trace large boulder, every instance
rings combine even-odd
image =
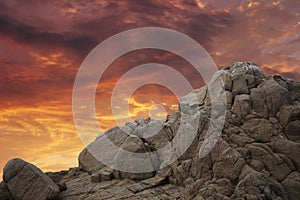
[[[150,151],[152,150],[148,148],[141,139],[136,136],[129,136],[126,140],[122,145],[120,149],[113,159],[114,167],[117,169],[125,169],[128,171],[122,170],[124,171],[118,170],[114,170],[114,177],[124,179],[141,180],[149,178],[155,175],[155,171],[159,168],[160,162],[158,155]],[[135,173],[144,170],[146,172]],[[140,154],[140,157],[136,156],[136,155]]]
[[[128,134],[120,128],[119,127],[115,127],[101,134],[97,137],[95,141],[90,144],[80,153],[78,158],[79,166],[80,169],[91,174],[96,172],[106,167],[105,163],[111,163],[112,160],[117,153],[118,152],[117,148],[115,151],[107,151],[107,142],[106,138],[119,148],[125,141],[128,136]],[[104,164],[103,162],[104,160],[105,162]]]
[[[295,171],[296,172],[292,172],[282,183],[284,187],[285,187],[290,200],[298,200],[300,196],[300,189],[299,191],[300,185],[300,173]]]
[[[220,139],[220,140],[212,151],[211,153],[213,161],[214,161],[213,170],[215,177],[222,178],[226,178],[232,181],[234,181],[238,178],[240,173],[242,169],[245,164],[245,160],[242,157],[240,153],[233,148],[230,147],[224,140]]]
[[[247,161],[252,168],[260,172],[264,170],[267,170],[270,174],[273,177],[277,180],[280,181],[284,180],[288,175],[290,173],[295,169],[293,165],[289,162],[287,158],[280,155],[281,154],[274,153],[271,149],[271,148],[266,145],[259,143],[255,143],[248,145],[246,148]]]
[[[244,118],[248,115],[250,114],[251,110],[250,98],[249,95],[241,94],[243,95],[239,95],[235,96],[234,102],[232,108],[232,112],[237,115],[239,115]]]
[[[234,191],[230,199],[282,199],[286,199],[288,198],[284,190],[283,186],[280,185],[277,181],[265,174],[257,171],[247,165],[246,164],[240,175],[238,183],[237,183]]]
[[[275,139],[271,141],[270,146],[273,150],[274,152],[283,154],[287,156],[293,163],[298,171],[300,171],[300,158],[299,154],[300,150],[300,143],[295,142],[285,139],[281,138],[279,139]]]
[[[266,119],[262,118],[263,119],[254,118],[245,122],[241,127],[241,128],[245,130],[249,137],[253,138],[255,141],[260,142],[266,142],[270,141],[271,137],[278,134],[278,131],[270,121]]]
[[[283,127],[285,133],[288,138],[289,139],[293,141],[300,142],[300,105],[288,105],[282,107],[277,115],[279,121]]]
[[[250,90],[250,89],[255,87],[261,83],[265,77],[261,69],[255,64],[251,62],[245,62],[247,63],[241,62],[235,62],[229,69],[228,73],[230,73],[229,78],[225,79],[228,80],[229,84],[226,84],[226,80],[225,83],[226,85],[230,85],[230,82],[232,82],[232,92],[234,95],[243,94],[249,94]]]
[[[148,119],[147,120],[141,119],[137,119],[135,122],[127,123],[125,127],[117,127],[109,130],[99,135],[96,140],[86,147],[79,155],[79,168],[82,170],[91,174],[100,174],[106,167],[117,169],[113,171],[113,178],[126,179],[142,180],[153,176],[160,165],[160,160],[158,154],[151,152],[155,149],[148,143],[152,143],[155,148],[168,141],[164,139],[165,137],[160,138],[156,136],[153,138],[152,136],[157,134],[164,136],[165,131],[163,131],[163,123],[160,121]],[[146,169],[149,173],[133,173],[133,171],[138,171],[138,169]],[[132,165],[138,158],[140,153],[140,161],[136,165]],[[108,149],[108,145],[113,145],[117,148]],[[126,170],[117,170],[120,169],[124,169],[127,168]],[[147,158],[143,159],[146,155]],[[108,141],[112,143],[108,144]]]
[[[292,98],[292,97],[287,89],[276,82],[273,77],[268,77],[256,88],[251,89],[250,99],[251,99],[253,107],[253,111],[267,117],[270,116],[276,116],[281,107],[285,105],[289,105],[293,103]]]
[[[3,179],[10,193],[15,200],[27,200],[31,199],[48,200],[55,199],[59,192],[59,187],[45,174],[39,169],[35,166],[22,160],[22,159],[17,158],[9,161],[4,168]]]

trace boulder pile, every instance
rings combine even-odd
[[[232,65],[217,72],[211,82],[219,80],[221,84],[217,88],[211,83],[179,99],[179,111],[167,116],[166,120],[138,119],[133,122],[129,122],[123,127],[115,127],[99,135],[94,142],[87,146],[79,155],[79,166],[62,172],[43,173],[37,167],[20,159],[14,159],[8,162],[4,169],[3,181],[0,185],[0,199],[6,200],[37,199],[95,200],[102,199],[233,199],[255,199],[298,200],[300,196],[300,82],[278,76],[267,77],[258,66],[251,62],[237,62]],[[135,160],[125,152],[145,155],[146,157],[132,167]],[[185,149],[169,148],[163,152],[158,150],[169,145],[173,148],[177,144],[189,144],[189,148]],[[218,97],[225,97],[225,103],[215,101],[215,90],[223,89]],[[111,151],[107,151],[107,139],[117,147]],[[127,171],[117,170],[125,167],[132,168]],[[212,118],[221,123],[222,127],[214,123]],[[137,169],[148,169],[143,174]],[[213,134],[220,129],[220,134]],[[134,174],[135,168],[139,172]]]

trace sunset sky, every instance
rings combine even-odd
[[[259,1],[237,0],[191,0],[147,1],[137,0],[125,1],[113,0],[49,1],[27,0],[0,0],[0,111],[0,166],[1,170],[9,159],[19,157],[35,164],[45,171],[54,171],[77,166],[77,155],[84,148],[75,129],[72,114],[72,89],[77,71],[88,53],[101,42],[114,34],[134,28],[143,27],[162,27],[172,29],[184,33],[199,42],[208,52],[219,68],[232,64],[236,61],[252,61],[260,65],[267,75],[280,74],[300,81],[300,0]],[[193,71],[186,61],[171,53],[158,50],[149,49],[134,51],[122,56],[114,61],[105,73],[105,78],[100,80],[96,98],[97,116],[103,129],[108,129],[114,125],[110,104],[111,92],[119,78],[132,67],[140,64],[152,62],[163,63],[173,67],[182,73],[191,83],[194,88],[200,87],[204,84],[203,80],[195,77]],[[177,99],[169,89],[155,85],[147,85],[138,89],[129,101],[131,118],[147,117],[149,108],[154,104],[162,104],[168,114],[177,109]]]

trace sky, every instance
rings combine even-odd
[[[238,0],[223,1],[211,0],[191,0],[147,1],[133,0],[129,1],[115,0],[48,1],[28,0],[0,0],[0,148],[0,168],[2,169],[6,162],[15,157],[19,157],[38,166],[45,171],[55,171],[77,166],[77,155],[84,147],[74,125],[72,111],[72,91],[77,71],[89,52],[104,40],[120,32],[139,27],[161,27],[176,30],[193,38],[204,47],[219,68],[230,65],[236,61],[252,61],[261,67],[267,75],[277,74],[300,81],[300,0],[268,0],[260,1]],[[103,131],[115,125],[110,103],[111,94],[119,78],[127,71],[140,64],[154,62],[165,64],[174,68],[184,75],[194,88],[203,86],[204,80],[196,76],[189,63],[183,59],[169,52],[152,49],[132,51],[116,59],[105,72],[105,76],[99,82],[96,95],[96,114]],[[165,110],[162,114],[171,113],[178,109],[176,96],[167,87],[149,84],[137,89],[128,100],[130,115],[133,120],[138,117],[149,117],[149,111],[156,104],[161,104]],[[155,76],[155,74],[148,74],[144,76]]]

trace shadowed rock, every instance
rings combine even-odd
[[[17,200],[33,199],[48,200],[55,199],[59,192],[58,186],[45,174],[39,169],[35,166],[20,159],[16,158],[8,162],[4,168],[4,172],[3,179],[12,197]]]

